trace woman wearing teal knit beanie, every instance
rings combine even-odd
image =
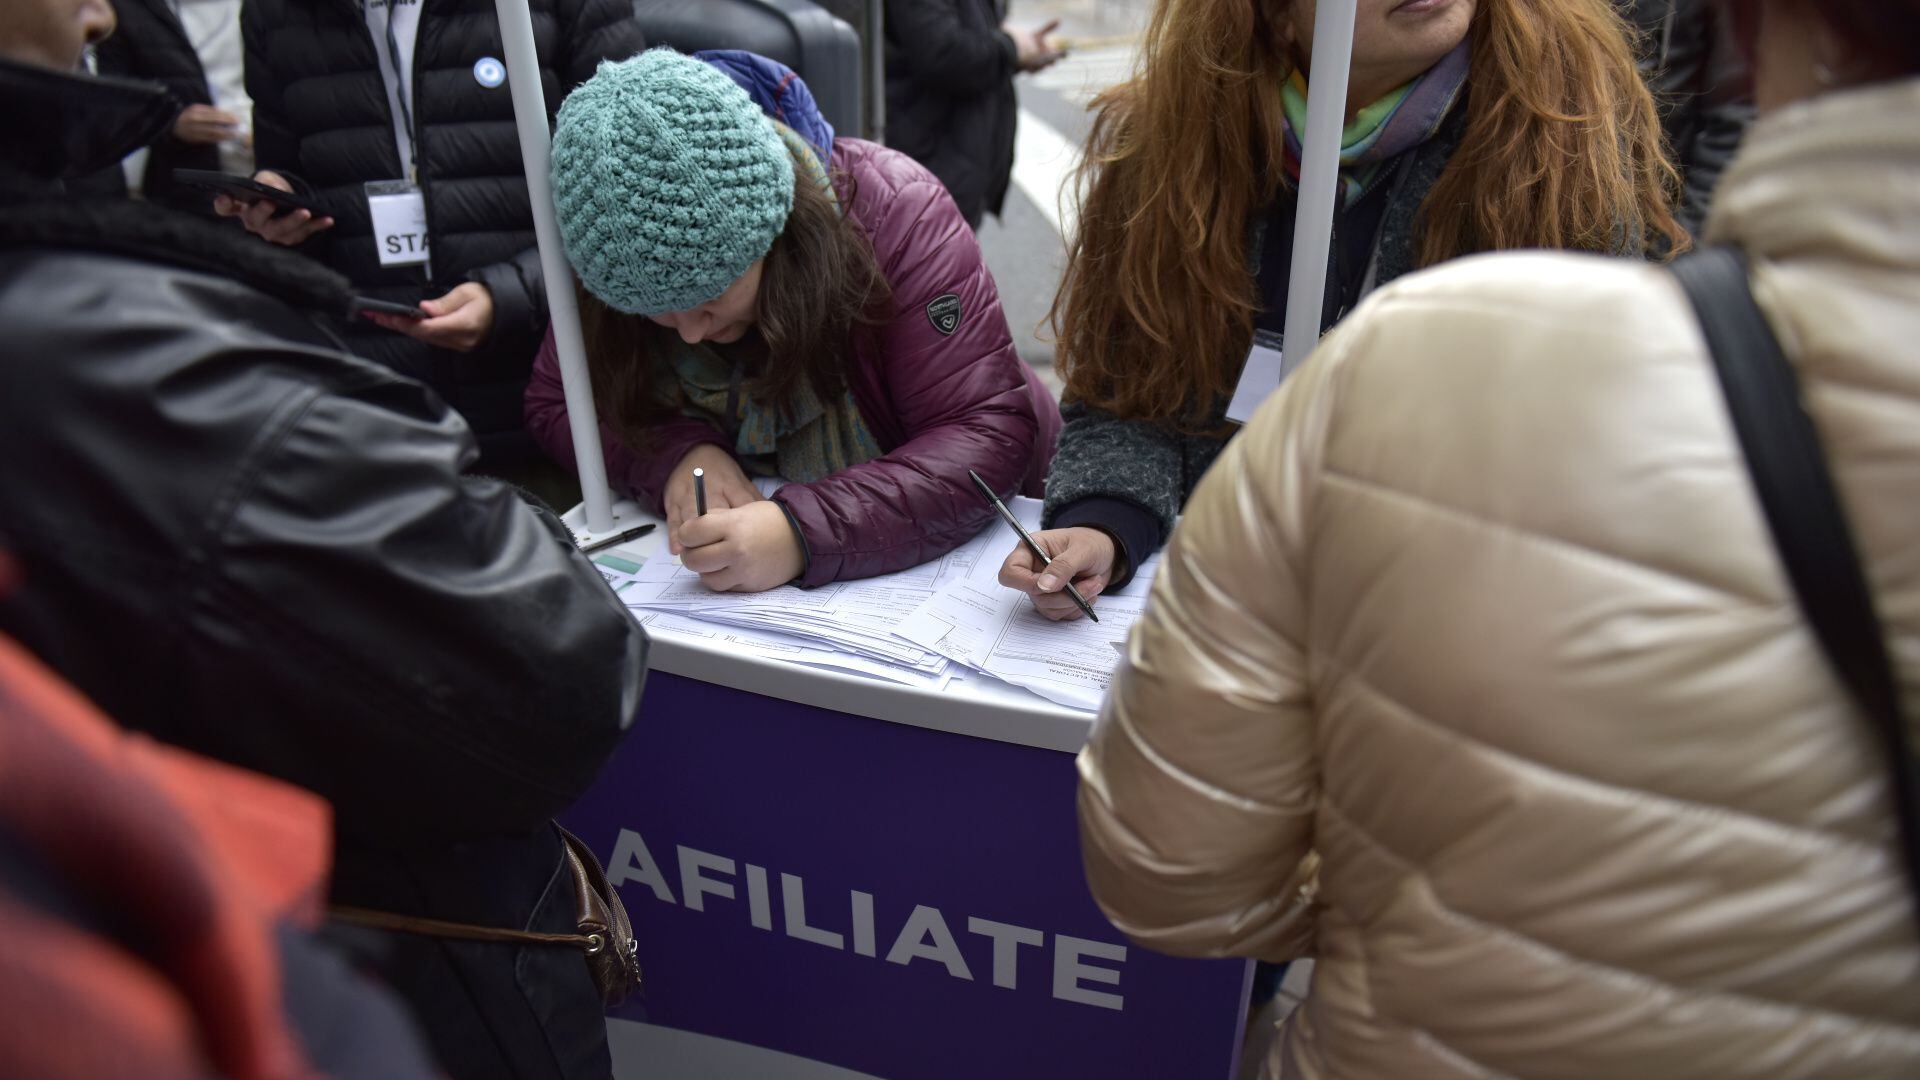
[[[778,64],[744,52],[715,53],[702,60],[655,49],[599,69],[560,109],[552,151],[552,181],[563,244],[580,286],[583,325],[610,480],[668,519],[670,547],[715,590],[755,591],[794,581],[809,586],[903,569],[943,554],[976,534],[992,515],[966,476],[971,468],[999,492],[1038,495],[1060,423],[1053,397],[1018,356],[976,241],[940,182],[913,160],[875,144],[832,135],[801,82]],[[572,464],[571,442],[551,337],[536,363],[527,401],[528,430],[562,463]],[[693,469],[704,470],[708,514],[695,515]],[[762,497],[755,476],[787,480],[771,497]]]

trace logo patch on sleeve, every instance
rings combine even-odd
[[[957,328],[963,313],[961,301],[957,294],[947,293],[939,296],[928,303],[926,310],[929,320],[935,329],[944,336],[951,336]]]

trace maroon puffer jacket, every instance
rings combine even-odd
[[[1061,423],[1052,395],[1016,353],[994,284],[971,231],[945,190],[925,168],[902,154],[862,140],[836,139],[832,165],[843,201],[852,190],[849,216],[867,232],[893,295],[893,317],[873,341],[857,341],[848,380],[861,415],[884,451],[883,456],[812,483],[787,485],[774,497],[788,508],[807,547],[803,586],[889,573],[938,557],[969,539],[994,516],[966,475],[971,467],[998,491],[1040,496]],[[644,458],[631,451],[603,422],[601,431],[610,482],[658,513],[670,471],[691,449],[705,442],[727,447],[725,435],[703,420],[681,419],[660,425],[656,447]],[[550,333],[535,363],[526,398],[526,427],[556,461],[575,467],[553,338]],[[944,335],[929,307],[950,293],[960,299],[959,325]]]

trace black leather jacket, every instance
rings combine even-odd
[[[66,169],[53,132],[75,140],[141,132],[142,123],[118,120],[144,93],[0,62],[0,96],[36,125],[0,130],[0,546],[10,550],[21,580],[0,604],[0,624],[129,728],[314,789],[334,803],[339,834],[337,901],[497,926],[568,930],[569,891],[549,819],[587,787],[636,715],[647,639],[559,523],[499,482],[461,475],[476,453],[468,426],[426,387],[342,352],[321,325],[349,296],[344,280],[304,258],[194,218],[126,200],[50,200],[49,170]],[[361,943],[367,960],[414,1005],[450,1074],[461,1076],[604,1076],[607,1063],[602,1012],[578,953],[550,947],[463,945],[397,937]],[[75,145],[65,159],[101,158]]]
[[[1717,5],[1706,0],[1615,0],[1622,13],[1640,30],[1640,66],[1660,106],[1662,124],[1674,162],[1685,184],[1676,214],[1690,232],[1699,235],[1720,177],[1736,153],[1754,114],[1747,76]]]

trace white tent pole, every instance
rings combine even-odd
[[[1334,215],[1341,138],[1344,126],[1357,0],[1318,0],[1310,71],[1306,131],[1301,134],[1302,162],[1284,329],[1284,361],[1281,378],[1298,367],[1317,345],[1320,333]]]
[[[495,0],[545,284],[589,533],[604,533],[613,529],[612,509],[575,294],[571,287],[572,273],[563,252],[554,211],[549,173],[550,131],[527,0]]]

